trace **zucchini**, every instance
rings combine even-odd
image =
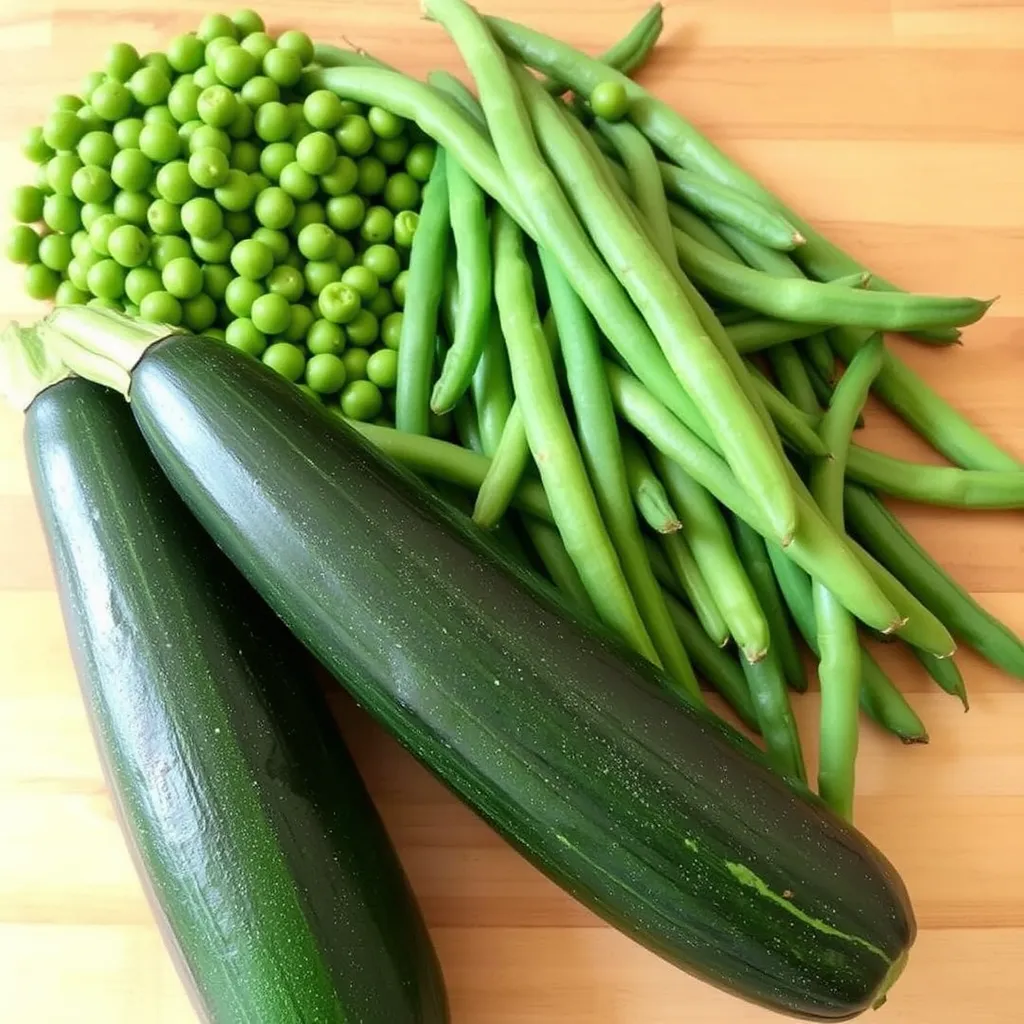
[[[395,853],[314,683],[308,657],[202,532],[160,474],[120,396],[79,379],[68,379],[41,392],[27,411],[26,444],[35,495],[47,533],[73,653],[104,766],[130,846],[194,1004],[205,1019],[222,1024],[432,1024],[448,1019],[437,960]]]
[[[131,370],[130,407],[161,467],[201,523],[291,629],[380,723],[543,872],[608,921],[673,963],[728,991],[776,1010],[820,1020],[845,1019],[880,1001],[901,970],[916,931],[904,884],[880,852],[804,790],[784,781],[708,713],[667,693],[652,667],[594,625],[567,616],[558,599],[512,567],[479,531],[327,410],[255,361],[211,339],[173,335],[141,349],[120,364]],[[75,312],[54,325],[103,353],[105,333]]]

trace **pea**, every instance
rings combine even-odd
[[[273,268],[274,263],[272,251],[263,243],[254,239],[245,239],[236,243],[231,252],[230,257],[231,264],[241,277],[254,281],[260,280],[268,275]]]
[[[52,298],[56,293],[60,283],[60,277],[56,272],[41,263],[33,263],[26,267],[24,278],[24,288],[27,295],[31,298],[37,300],[44,300]]]
[[[140,315],[143,319],[154,322],[176,325],[181,324],[183,317],[183,312],[180,301],[168,292],[163,290],[154,290],[145,295],[139,303]]]
[[[252,238],[266,246],[270,250],[275,264],[281,263],[288,255],[290,248],[290,243],[287,235],[283,232],[261,226],[253,232]]]
[[[284,342],[278,342],[269,346],[263,354],[262,362],[288,380],[294,382],[301,376],[305,367],[305,358],[300,348],[290,343]]]
[[[77,146],[77,153],[83,164],[109,169],[119,147],[112,134],[106,131],[91,131],[84,134]]]
[[[154,67],[159,70],[169,78],[174,78],[174,72],[165,54],[158,52],[152,52],[142,56],[142,67]]]
[[[140,226],[147,224],[149,206],[151,201],[149,193],[126,191],[122,190],[115,195],[113,206],[114,212],[125,221]]]
[[[383,348],[371,354],[368,360],[366,370],[368,379],[380,388],[385,389],[391,389],[396,386],[398,365],[397,352],[390,348]]]
[[[184,325],[194,332],[201,333],[214,324],[217,314],[216,305],[212,298],[203,292],[182,303]]]
[[[362,265],[372,270],[379,280],[387,284],[395,280],[401,268],[401,262],[397,250],[390,246],[383,244],[371,244],[363,253],[360,260]]]
[[[218,302],[225,298],[226,290],[234,275],[230,266],[226,264],[214,263],[207,263],[203,266],[204,292]]]
[[[337,95],[325,89],[320,89],[312,92],[304,99],[303,110],[306,120],[314,129],[322,131],[330,131],[339,125],[343,116],[341,101]]]
[[[420,188],[415,179],[407,173],[399,172],[391,176],[385,185],[384,196],[385,204],[392,210],[396,212],[415,209],[420,203]]]
[[[290,317],[289,324],[283,336],[284,340],[297,344],[301,344],[305,341],[308,331],[314,320],[313,313],[307,306],[295,303],[290,306]]]
[[[66,152],[55,155],[46,165],[46,178],[50,189],[58,195],[73,196],[72,181],[74,173],[83,166],[82,162],[74,153]],[[27,186],[21,186],[12,193],[12,216],[18,217],[14,203],[27,202],[33,197],[32,191],[22,192],[33,187]],[[41,194],[41,190],[35,186],[35,191]]]
[[[150,248],[150,241],[140,228],[132,224],[124,224],[115,228],[110,234],[107,241],[108,250],[112,258],[123,267],[130,268],[138,267],[148,259]]]
[[[361,308],[346,326],[346,334],[349,342],[353,345],[360,347],[369,347],[377,340],[379,333],[379,323],[376,317],[367,310]]]
[[[112,203],[84,203],[81,208],[80,213],[83,228],[86,232],[92,227],[93,223],[101,217],[114,212]]]
[[[151,261],[154,267],[161,273],[172,260],[183,257],[189,258],[194,254],[188,241],[177,235],[156,236],[151,243]]]
[[[405,168],[409,175],[417,181],[422,183],[427,181],[433,168],[435,157],[436,147],[432,144],[424,142],[413,144],[405,160]]]
[[[231,313],[237,317],[249,317],[254,301],[265,293],[264,288],[256,281],[241,276],[233,279],[226,287],[224,301]]]
[[[248,173],[255,171],[259,168],[260,150],[256,145],[247,139],[235,141],[232,145],[231,153],[229,155],[232,168]]]
[[[265,75],[280,85],[286,87],[294,86],[298,82],[301,75],[303,65],[299,56],[294,52],[277,46],[269,51],[263,58],[262,67]]]
[[[239,37],[244,37],[257,32],[263,32],[264,24],[262,17],[255,11],[250,9],[241,9],[231,14],[231,20],[235,24]]]
[[[58,306],[64,306],[84,304],[88,301],[89,296],[87,292],[78,288],[69,280],[64,280],[59,284],[54,297],[54,303]]]
[[[204,58],[204,44],[194,33],[187,33],[172,39],[167,48],[167,58],[172,68],[179,73],[192,73],[201,66]]]
[[[274,48],[274,41],[265,31],[258,31],[248,35],[242,39],[240,45],[249,52],[259,61],[262,63],[263,58]]]
[[[54,231],[70,234],[79,229],[81,225],[79,204],[72,198],[60,195],[51,195],[44,198],[43,209],[43,222]]]
[[[182,206],[181,213],[183,227],[192,236],[202,239],[212,239],[224,229],[224,220],[222,211],[213,200],[206,197],[196,197],[188,201]]]
[[[139,192],[149,187],[153,177],[153,165],[147,156],[139,149],[124,149],[117,153],[111,165],[110,175],[114,182],[120,188],[128,191]]]
[[[403,313],[399,311],[387,315],[383,320],[381,326],[381,338],[387,349],[397,351],[399,347],[403,320]]]
[[[190,157],[188,163],[188,168],[190,176],[200,188],[209,189],[214,189],[223,184],[227,181],[230,169],[227,156],[221,151],[212,147],[204,147],[194,152]],[[248,178],[243,176],[247,189],[248,185]]]
[[[132,302],[138,305],[149,293],[162,290],[162,280],[160,274],[152,268],[147,266],[139,266],[130,270],[125,278],[125,294]]]
[[[229,231],[223,230],[211,239],[204,239],[192,236],[192,246],[196,256],[205,263],[226,263],[235,244],[235,238]]]
[[[402,248],[407,249],[411,247],[419,221],[419,214],[413,210],[403,210],[394,219],[393,233],[395,244]]]
[[[86,74],[82,82],[82,96],[87,102],[94,91],[107,77],[103,71],[93,71]]]
[[[159,164],[166,164],[173,160],[179,155],[182,143],[180,138],[173,126],[165,122],[145,124],[139,135],[138,146],[140,151],[153,162]]]
[[[406,125],[405,121],[390,111],[377,106],[371,106],[366,114],[369,125],[378,137],[384,139],[394,139],[401,135],[405,129]]]
[[[78,257],[73,258],[68,267],[66,272],[68,280],[78,289],[84,291],[88,291],[87,273],[90,266],[99,259],[98,255],[92,262],[80,260]]]
[[[173,126],[177,123],[170,110],[166,104],[161,104],[149,108],[145,110],[142,116],[143,123],[147,125],[150,124],[165,123]]]
[[[217,54],[214,64],[214,69],[219,81],[225,85],[235,89],[240,88],[256,74],[259,68],[259,61],[247,50],[237,45],[226,48]]]
[[[301,139],[296,147],[296,161],[303,171],[311,175],[323,175],[332,169],[338,156],[336,145],[331,135],[322,131],[312,131]]]
[[[282,265],[274,268],[267,277],[266,281],[269,291],[284,298],[289,303],[297,302],[305,290],[305,281],[301,272],[293,267]]]
[[[359,114],[350,114],[343,117],[335,132],[335,138],[340,149],[351,157],[362,157],[371,150],[374,140],[374,135],[367,119]]]
[[[595,115],[610,121],[617,121],[624,117],[629,107],[629,100],[625,89],[621,82],[610,80],[606,80],[598,83],[591,92],[590,99],[590,105]]]
[[[91,267],[87,274],[88,290],[97,297],[112,300],[118,299],[123,293],[125,276],[125,270],[112,258],[102,259]]]
[[[260,223],[269,228],[281,229],[287,226],[293,218],[295,213],[295,205],[293,199],[286,191],[279,187],[272,187],[264,190],[257,196],[254,209],[256,216]]]
[[[377,139],[372,150],[373,155],[379,158],[385,165],[396,166],[403,162],[410,148],[409,139],[404,135],[394,139]]]
[[[108,78],[94,90],[90,98],[90,106],[103,120],[112,123],[128,116],[133,102],[133,97],[125,85],[119,82]]]
[[[55,271],[62,272],[66,270],[73,256],[70,237],[66,235],[56,234],[50,234],[41,238],[38,245],[38,260],[44,265]]]
[[[202,92],[201,88],[192,81],[186,82],[179,80],[172,88],[167,99],[167,105],[171,114],[180,125],[198,118],[198,99]]]
[[[284,296],[269,291],[255,300],[252,305],[250,316],[255,326],[262,332],[268,335],[276,335],[284,332],[290,324],[291,319],[290,304]]]
[[[135,72],[127,82],[127,88],[139,104],[146,107],[163,103],[171,91],[171,80],[161,69],[151,66],[141,68]]]
[[[306,337],[307,348],[315,355],[328,353],[337,354],[344,350],[346,341],[343,328],[329,320],[321,318],[314,321],[309,328]]]
[[[372,299],[364,303],[364,307],[376,317],[379,321],[394,311],[396,307],[394,300],[389,290],[382,287]]]
[[[119,82],[126,82],[140,66],[141,59],[137,51],[131,44],[121,42],[110,45],[105,56],[104,67],[108,76]]]
[[[56,110],[49,115],[42,126],[42,134],[44,142],[52,149],[56,151],[72,151],[88,129],[76,112],[64,110]]]
[[[12,217],[17,221],[24,223],[36,222],[42,218],[45,198],[42,191],[34,186],[18,186],[11,192],[10,209]]]
[[[279,183],[280,187],[299,202],[311,199],[317,192],[317,181],[314,177],[301,167],[296,160],[282,168]]]
[[[201,128],[206,126],[198,118],[194,118],[181,125],[178,129],[179,141],[191,152],[191,141],[195,133]]]
[[[361,299],[359,294],[354,288],[341,282],[339,274],[339,279],[325,284],[318,294],[319,304],[323,317],[335,323],[346,324],[355,319],[360,312],[361,306]],[[349,333],[349,340],[353,340]]]
[[[237,116],[239,107],[238,102],[233,92],[224,85],[216,84],[203,89],[197,100],[197,112],[199,117],[204,123],[216,128],[227,128]]]
[[[314,52],[313,43],[307,34],[297,30],[287,30],[280,35],[277,42],[278,48],[292,52],[297,56],[301,67],[313,62]]]
[[[131,149],[138,149],[138,145],[144,123],[140,118],[124,118],[112,126],[112,137],[117,147],[122,150]]]
[[[21,224],[13,227],[8,235],[7,246],[7,253],[8,259],[15,263],[29,265],[37,260],[40,246],[40,238],[36,231],[27,225]]]
[[[357,169],[358,175],[356,189],[363,196],[376,196],[383,192],[388,178],[386,166],[376,156],[365,156],[357,161]]]
[[[377,385],[368,380],[355,380],[346,385],[341,395],[340,404],[343,414],[349,418],[361,421],[368,421],[374,419],[380,412],[383,406],[383,397]]]
[[[294,217],[288,228],[288,232],[296,239],[303,229],[310,224],[324,224],[326,220],[326,211],[322,204],[314,200],[308,200],[297,205]]]
[[[82,107],[77,113],[77,117],[82,122],[82,134],[95,130],[103,130],[108,127],[108,123],[106,119],[99,114],[92,106],[88,105]]]
[[[366,242],[371,244],[387,242],[392,236],[395,220],[393,215],[386,207],[374,206],[368,209],[360,229],[360,237]]]
[[[359,227],[362,222],[366,212],[366,206],[361,196],[350,194],[335,196],[328,200],[326,207],[326,216],[328,224],[337,231],[351,231]]]
[[[254,218],[248,210],[241,211],[229,211],[224,214],[224,228],[229,231],[236,241],[251,237],[256,226]]]
[[[290,112],[284,104],[278,101],[272,101],[261,104],[256,111],[254,125],[256,133],[264,142],[274,142],[286,140],[291,133],[293,125]]]
[[[313,296],[319,296],[325,288],[334,283],[340,281],[341,269],[338,263],[332,260],[311,260],[305,264],[304,273],[307,289]]]
[[[347,381],[365,380],[367,375],[367,369],[369,357],[369,352],[363,348],[349,348],[342,353],[341,358],[346,368]]]
[[[197,188],[189,173],[188,165],[183,160],[175,160],[161,167],[157,173],[156,184],[157,191],[160,197],[177,205],[182,205],[196,194]]]
[[[214,39],[220,37],[226,37],[230,39],[238,39],[238,28],[235,24],[227,15],[220,13],[212,13],[205,16],[200,23],[197,32],[198,39],[207,45]]]

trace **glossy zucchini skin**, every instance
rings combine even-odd
[[[99,748],[127,838],[194,1004],[204,1019],[221,1024],[437,1024],[448,1019],[437,959],[391,844],[315,685],[308,656],[210,541],[163,478],[119,395],[71,378],[40,393],[27,412],[26,445],[35,495],[49,541],[72,651]]]
[[[161,467],[206,529],[288,625],[367,709],[432,771],[551,878],[620,929],[682,968],[758,1004],[811,1019],[842,1020],[867,1008],[897,974],[916,932],[903,882],[867,839],[772,773],[707,714],[665,695],[648,666],[608,636],[567,615],[563,606],[504,559],[483,535],[400,468],[377,454],[343,423],[258,363],[208,339],[175,337],[152,347],[132,374],[131,408]]]

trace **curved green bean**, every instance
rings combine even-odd
[[[682,200],[693,209],[710,218],[731,226],[764,245],[777,250],[789,251],[804,243],[803,236],[782,215],[749,196],[700,173],[683,169],[675,165],[661,161],[658,166],[663,184],[669,193]]]
[[[835,380],[837,373],[837,368],[834,354],[824,333],[817,333],[803,339],[799,347],[801,353],[809,364],[817,373],[825,383],[830,384]]]
[[[501,333],[498,315],[492,304],[487,335],[472,381],[472,397],[476,408],[483,451],[489,456],[493,456],[498,446],[514,400],[507,354]]]
[[[655,472],[636,437],[630,431],[623,431],[620,438],[628,485],[638,512],[651,529],[660,534],[676,533],[682,526],[662,483]]]
[[[740,661],[754,704],[769,761],[780,774],[806,783],[806,772],[799,735],[793,715],[785,678],[777,657],[772,650],[759,662],[752,664],[742,657]]]
[[[619,415],[717,498],[724,505],[747,522],[765,538],[774,535],[769,525],[738,483],[723,459],[665,407],[637,379],[607,361],[605,367],[613,400]],[[814,576],[828,583],[840,596],[845,606],[864,622],[882,632],[890,632],[900,620],[896,610],[878,589],[874,581],[841,537],[829,527],[809,498],[801,506],[799,527],[787,551],[799,565]]]
[[[951,628],[954,633],[973,647],[991,662],[1017,678],[1024,679],[1024,641],[986,610],[929,555],[875,495],[859,486],[848,484],[845,490],[844,505],[851,528],[866,547]]]
[[[688,599],[705,633],[719,649],[728,645],[730,638],[729,629],[715,600],[714,595],[694,557],[686,538],[682,533],[661,536],[662,550],[672,573],[677,589]]]
[[[399,430],[410,433],[427,434],[429,430],[429,401],[439,309],[443,291],[448,238],[450,230],[445,152],[438,148],[430,177],[425,188],[419,221],[410,254],[409,278],[401,330],[396,391],[395,422]]]
[[[771,646],[789,686],[799,692],[805,692],[808,686],[804,662],[795,640],[793,630],[789,622],[764,542],[760,535],[741,519],[733,516],[731,524],[737,550],[753,586],[769,627]]]
[[[537,311],[531,269],[524,253],[522,231],[509,215],[499,208],[494,215],[495,261],[495,293],[503,333],[506,340],[515,391],[526,400],[518,402],[531,452],[539,470],[559,532],[601,619],[648,660],[660,665],[660,661],[638,611],[614,548],[609,538],[561,400],[553,364]]]
[[[327,44],[317,43],[314,47],[314,63],[325,69],[340,67],[364,67],[391,71],[395,73],[397,69],[362,50],[346,49]]]
[[[438,69],[428,73],[426,80],[429,86],[447,100],[462,114],[466,117],[476,132],[489,142],[490,138],[483,112],[477,100],[463,82],[450,73]]]
[[[977,509],[1024,509],[1024,472],[971,470],[914,463],[855,445],[851,447],[847,470],[851,479],[885,493],[913,501],[942,506]]]
[[[407,433],[380,425],[358,421],[346,421],[385,454],[414,472],[432,478],[446,481],[469,490],[476,491],[484,480],[492,461],[486,457],[454,444],[427,436]],[[512,504],[520,510],[545,521],[553,522],[551,507],[543,488],[537,480],[525,480],[520,483],[513,497]]]
[[[825,443],[816,431],[817,417],[811,417],[795,406],[771,384],[755,366],[749,364],[750,375],[763,403],[782,435],[799,451],[812,456],[824,457],[829,454]]]
[[[804,414],[815,418],[819,417],[821,412],[816,393],[809,377],[805,363],[797,348],[790,343],[784,343],[769,349],[767,356],[780,391],[790,402]]]
[[[477,453],[485,454],[476,413],[471,400],[468,395],[457,403],[453,411],[453,418],[455,429],[460,445]]]
[[[539,255],[558,334],[576,421],[576,434],[599,507],[638,610],[667,675],[693,699],[701,701],[699,686],[691,665],[669,615],[646,554],[630,492],[616,418],[604,373],[599,339],[593,319],[568,282],[554,258],[543,248]]]
[[[768,350],[791,341],[803,339],[821,331],[822,325],[795,322],[765,317],[759,317],[725,327],[738,352],[746,354],[764,350]]]
[[[679,166],[696,170],[774,206],[801,232],[806,241],[798,250],[802,264],[814,268],[814,275],[825,282],[865,268],[836,247],[732,161],[708,139],[667,104],[659,100],[627,77],[611,71],[572,47],[511,21],[492,17],[487,20],[500,45],[537,70],[562,79],[576,91],[587,96],[596,84],[609,78],[620,83],[626,91],[631,119],[657,147]],[[954,341],[949,330],[917,334],[925,340]],[[895,288],[889,282],[876,277],[873,282],[875,288]]]
[[[749,662],[756,662],[765,657],[771,644],[768,625],[752,585],[739,559],[723,516],[709,493],[677,464],[655,450],[653,457],[658,472],[683,523],[684,535],[695,560],[733,637]]]
[[[523,517],[523,526],[548,577],[576,609],[597,619],[597,612],[556,527],[535,519]]]
[[[441,415],[452,408],[469,387],[487,337],[492,301],[491,240],[485,193],[455,159],[448,158],[446,162],[450,222],[455,245],[459,300],[449,348],[431,396],[431,409]]]
[[[756,312],[740,307],[727,308],[723,309],[716,306],[716,315],[722,326],[726,328],[749,322],[758,318]],[[766,320],[769,324],[775,321]],[[674,252],[674,240],[673,242],[673,254]]]
[[[961,702],[965,711],[969,710],[969,702],[964,679],[953,657],[945,658],[938,658],[928,654],[915,647],[910,647],[911,651],[929,675],[943,691],[958,698]]]

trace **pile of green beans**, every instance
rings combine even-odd
[[[648,59],[664,26],[660,3],[598,59],[509,20],[481,17],[465,0],[424,0],[424,12],[452,35],[476,91],[441,70],[418,82],[363,51],[310,46],[286,32],[276,47],[303,51],[289,95],[346,111],[335,129],[340,162],[355,129],[342,130],[353,116],[370,127],[370,145],[384,166],[405,139],[417,199],[394,216],[394,274],[368,279],[370,244],[365,220],[335,234],[353,251],[338,286],[351,285],[381,323],[391,400],[347,408],[343,391],[336,407],[386,453],[429,480],[455,506],[492,533],[509,556],[545,573],[578,613],[599,620],[657,667],[665,687],[683,701],[704,703],[699,677],[759,736],[778,772],[802,784],[807,779],[792,702],[808,689],[808,656],[816,659],[821,690],[818,792],[839,815],[852,817],[859,711],[906,743],[928,742],[927,728],[869,651],[872,636],[906,643],[930,677],[967,707],[967,688],[952,657],[957,639],[1024,679],[1024,642],[979,606],[902,527],[879,496],[971,509],[1024,508],[1024,468],[936,394],[886,347],[882,331],[903,331],[934,345],[949,344],[990,305],[973,299],[908,294],[873,275],[736,166],[674,110],[629,77]],[[872,391],[955,465],[919,465],[855,444],[863,405]],[[304,203],[300,230],[273,228],[282,240],[281,271],[330,259],[306,254],[301,236],[335,228],[329,201]],[[220,54],[262,32],[247,12],[199,30],[207,65],[220,75]],[[312,311],[299,355],[308,367],[325,328],[325,292],[291,301]],[[50,267],[61,244],[22,231],[11,252]],[[57,160],[47,148],[66,123],[69,106],[27,146],[30,156]],[[340,168],[323,171],[321,186],[332,196],[361,192],[356,183],[344,188]],[[18,198],[30,220],[46,205],[34,194]],[[195,330],[222,323],[216,302],[209,323],[180,318]],[[299,327],[282,327],[291,347],[300,346]],[[309,132],[290,128],[293,147]]]

